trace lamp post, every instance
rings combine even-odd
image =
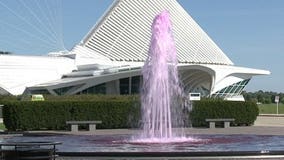
[[[279,114],[279,96],[275,96],[275,101],[277,104],[277,114]]]

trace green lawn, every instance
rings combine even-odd
[[[260,114],[276,114],[277,112],[277,104],[275,103],[271,103],[273,104],[260,104],[258,105]],[[279,104],[279,112],[277,113],[281,114],[284,114],[284,104],[280,103]]]
[[[4,124],[2,123],[0,123],[0,130],[6,130],[6,128]]]

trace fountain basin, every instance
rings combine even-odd
[[[125,153],[125,152],[139,155],[139,153],[143,154],[162,153],[167,153],[170,155],[171,153],[186,154],[210,153],[221,152],[257,152],[261,153],[280,152],[284,151],[284,136],[278,135],[203,135],[186,135],[186,137],[183,141],[169,142],[162,143],[158,142],[147,143],[145,142],[133,141],[133,135],[59,135],[50,134],[52,135],[40,135],[42,136],[31,134],[33,135],[14,136],[0,137],[1,143],[22,142],[39,142],[37,141],[45,142],[61,142],[62,144],[57,147],[59,152],[64,153],[102,153],[100,154],[109,153]]]
[[[0,143],[9,142],[45,141],[52,142],[62,142],[62,144],[56,147],[59,160],[72,160],[83,159],[81,160],[96,159],[149,159],[259,159],[284,159],[284,147],[283,145],[284,135],[280,134],[284,132],[283,127],[233,127],[226,129],[220,128],[216,129],[194,128],[190,128],[186,129],[186,138],[192,138],[196,141],[189,141],[180,143],[138,143],[131,141],[132,139],[139,135],[140,130],[97,130],[93,133],[89,132],[78,132],[79,135],[69,134],[72,132],[54,132],[50,131],[46,132],[29,132],[22,135],[0,135]]]

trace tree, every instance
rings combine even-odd
[[[4,55],[11,54],[13,53],[5,51],[0,51],[0,54],[6,54]]]
[[[284,104],[284,98],[283,96],[280,100],[281,101],[279,102]]]
[[[265,91],[265,92],[261,90],[260,90],[256,92],[245,92],[244,90],[243,95],[246,101],[253,101],[267,104],[272,103],[274,103],[275,99],[275,96],[279,96],[279,99],[281,103],[284,103],[284,93],[280,93],[274,92],[268,91],[270,92]]]

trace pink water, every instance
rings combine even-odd
[[[173,132],[173,127],[182,127],[183,120],[182,119],[183,95],[179,80],[177,66],[178,63],[177,56],[170,17],[169,11],[164,11],[156,16],[153,21],[151,42],[148,54],[148,58],[145,62],[142,72],[143,76],[143,84],[141,97],[142,105],[142,119],[143,131],[138,140],[136,141],[162,142],[185,141],[182,130],[177,133]]]

